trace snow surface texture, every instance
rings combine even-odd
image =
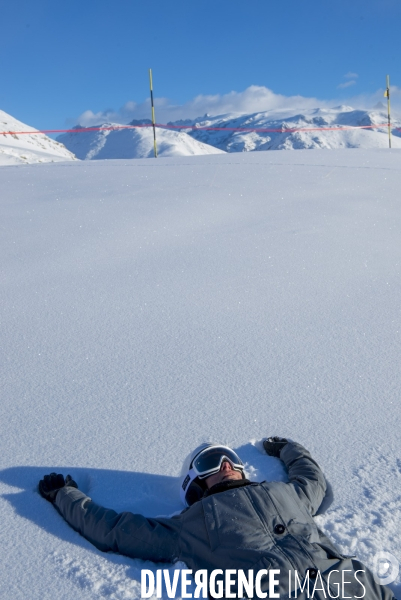
[[[400,374],[401,152],[394,150],[259,153],[183,158],[83,162],[9,167],[0,170],[0,197],[2,216],[1,256],[2,392],[0,407],[0,596],[16,600],[127,599],[140,597],[140,569],[162,567],[113,554],[103,554],[77,534],[37,492],[38,479],[52,470],[73,475],[82,489],[102,505],[156,516],[180,512],[179,479],[183,458],[203,440],[216,440],[234,447],[242,457],[252,480],[286,478],[280,461],[262,454],[260,440],[269,435],[287,436],[304,444],[322,467],[331,486],[317,523],[346,553],[355,554],[373,568],[377,552],[386,551],[401,559],[401,513]],[[400,577],[391,586],[399,598]]]
[[[34,163],[53,162],[75,160],[75,156],[60,143],[50,138],[43,134],[7,134],[2,132],[38,131],[33,128],[17,120],[0,109],[0,166]]]
[[[212,117],[208,115],[198,119],[177,121],[169,125],[223,128],[223,130],[181,129],[169,130],[158,127],[156,131],[159,156],[170,156],[215,153],[217,149],[226,152],[245,152],[259,150],[371,148],[388,148],[388,131],[387,127],[364,130],[360,129],[341,130],[340,127],[356,127],[374,125],[381,125],[387,123],[387,113],[383,104],[370,111],[356,110],[347,106],[341,106],[331,109],[312,109],[296,114],[287,110],[265,112],[248,115],[227,115]],[[140,128],[132,130],[98,131],[62,134],[57,139],[61,142],[80,159],[140,158],[153,157],[153,132],[151,128]],[[392,129],[392,148],[401,148],[401,131]],[[339,127],[338,131],[310,131],[290,132],[286,130],[297,128],[330,128]],[[278,129],[278,132],[242,131],[232,131],[232,128],[257,128]],[[393,114],[392,123],[394,127],[401,127],[401,119]],[[150,124],[149,120],[133,121],[131,125]],[[111,127],[113,123],[102,123],[97,127]]]
[[[146,158],[154,157],[154,148],[153,127],[146,128],[76,132],[62,134],[56,138],[80,159],[83,160]],[[187,156],[209,154],[221,154],[223,151],[195,139],[184,132],[168,130],[157,128],[157,151],[159,157]],[[98,127],[108,127],[119,126],[114,123],[104,123]]]

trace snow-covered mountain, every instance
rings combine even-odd
[[[57,139],[61,142],[80,159],[84,160],[105,159],[125,159],[154,157],[153,131],[151,126],[134,129],[123,129],[94,131],[90,128],[86,131],[68,133],[60,135]],[[157,128],[157,145],[158,155],[165,157],[212,154],[221,154],[222,150],[198,140],[184,132]],[[150,125],[151,121],[133,121],[131,125]],[[120,126],[115,123],[104,123],[97,126],[108,128]],[[78,125],[76,129],[83,129]]]
[[[348,106],[340,106],[329,109],[318,108],[297,112],[286,110],[277,110],[245,115],[241,114],[228,114],[216,116],[207,115],[193,120],[182,120],[168,123],[166,128],[157,127],[157,138],[158,154],[165,157],[170,156],[205,154],[220,152],[244,152],[260,150],[325,149],[358,148],[388,148],[387,116],[386,107],[380,103],[373,109],[368,111],[354,109]],[[104,131],[86,131],[60,135],[57,139],[80,159],[144,158],[153,156],[153,134],[150,120],[132,121],[129,125],[146,126],[135,129],[120,129]],[[401,149],[401,131],[392,129],[392,147]],[[401,118],[393,114],[392,125],[401,128]],[[357,126],[384,125],[380,128],[358,129]],[[118,127],[118,124],[104,123],[98,127]],[[267,129],[276,131],[249,131],[249,129]],[[304,131],[290,131],[294,129],[305,129]],[[208,126],[213,129],[201,129]],[[323,128],[335,128],[327,131]]]
[[[208,115],[194,120],[178,121],[168,125],[177,126],[223,128],[218,130],[192,129],[183,129],[197,140],[214,146],[228,152],[243,152],[259,150],[322,149],[363,148],[388,148],[388,127],[369,129],[351,129],[345,130],[340,128],[387,124],[387,109],[380,102],[372,111],[356,110],[348,106],[341,106],[330,109],[318,108],[299,112],[279,111],[270,111],[247,115],[229,114],[212,117]],[[401,148],[401,131],[392,130],[392,147]],[[292,132],[287,130],[302,128],[333,128],[339,128],[334,131],[321,130]],[[277,130],[265,132],[257,131],[232,131],[236,128],[261,128]],[[393,115],[392,124],[396,127],[401,127],[401,117]]]
[[[33,133],[37,130],[21,122],[5,112],[0,110],[0,165],[11,165],[29,163],[38,163],[75,160],[75,156],[59,142],[52,139],[43,134]],[[19,132],[22,131],[32,131],[32,134],[26,134],[18,135],[18,133],[9,134],[4,132]]]

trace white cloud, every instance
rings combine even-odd
[[[348,72],[348,73],[344,75],[344,78],[349,79],[356,79],[358,78],[358,74],[352,72]]]
[[[366,110],[371,109],[378,103],[386,102],[386,100],[383,96],[385,90],[384,86],[372,94],[361,94],[349,97],[346,101],[347,104],[357,109],[362,109]],[[390,92],[391,94],[391,98],[392,108],[397,111],[401,111],[401,89],[396,86],[391,86]]]
[[[267,87],[253,85],[241,92],[232,91],[226,94],[206,95],[200,95],[183,104],[175,104],[166,98],[155,98],[155,111],[157,123],[165,123],[181,119],[201,117],[207,113],[215,116],[227,113],[249,114],[280,109],[292,110],[296,111],[311,108],[328,108],[342,104],[346,104],[355,108],[370,109],[384,97],[382,88],[372,94],[359,95],[347,98],[326,100],[298,95],[294,96],[286,96],[275,93]],[[90,110],[86,110],[77,118],[66,120],[70,124],[80,124],[84,126],[92,126],[107,122],[126,124],[135,119],[151,119],[150,102],[148,98],[143,103],[128,102],[118,110],[109,109],[95,113]],[[401,90],[392,85],[391,94],[393,103],[401,107]],[[343,88],[354,85],[355,81],[345,82],[339,86]]]
[[[349,80],[351,81],[344,82],[338,85],[337,88],[339,89],[343,89],[351,86],[356,84],[356,81],[354,80]]]
[[[247,114],[267,111],[275,109],[295,109],[312,108],[320,106],[330,106],[329,102],[312,97],[294,96],[286,96],[275,93],[266,87],[253,85],[241,92],[234,91],[221,95],[199,95],[184,104],[174,104],[167,98],[155,98],[155,111],[157,123],[164,123],[181,119],[200,117],[207,113],[214,115],[229,113],[238,113]],[[78,123],[84,126],[90,126],[108,121],[125,124],[135,119],[150,118],[150,100],[148,99],[141,103],[128,102],[117,111],[110,109],[95,113],[90,110],[86,110],[76,119],[68,119],[67,123]]]

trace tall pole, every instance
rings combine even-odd
[[[391,127],[390,106],[390,82],[389,75],[387,75],[386,80],[386,90],[383,96],[387,96],[388,114],[388,126],[389,144],[389,148],[391,148]]]
[[[157,148],[156,140],[155,119],[155,113],[154,109],[153,92],[152,75],[152,71],[153,70],[149,69],[150,89],[151,106],[152,118],[153,131],[154,145],[154,157],[157,158]]]

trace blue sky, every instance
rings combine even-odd
[[[162,1],[110,0],[56,2],[52,0],[3,0],[0,10],[2,29],[0,40],[0,109],[33,126],[40,128],[61,128],[81,121],[89,124],[107,117],[126,122],[132,118],[145,116],[149,94],[148,68],[152,66],[157,103],[156,117],[158,121],[200,114],[224,112],[226,108],[247,111],[269,109],[272,97],[276,106],[287,100],[291,104],[350,103],[368,106],[383,94],[386,73],[390,73],[392,85],[401,87],[401,0],[289,0],[282,2],[267,0],[178,0]],[[399,91],[394,87],[394,101],[398,101]]]

